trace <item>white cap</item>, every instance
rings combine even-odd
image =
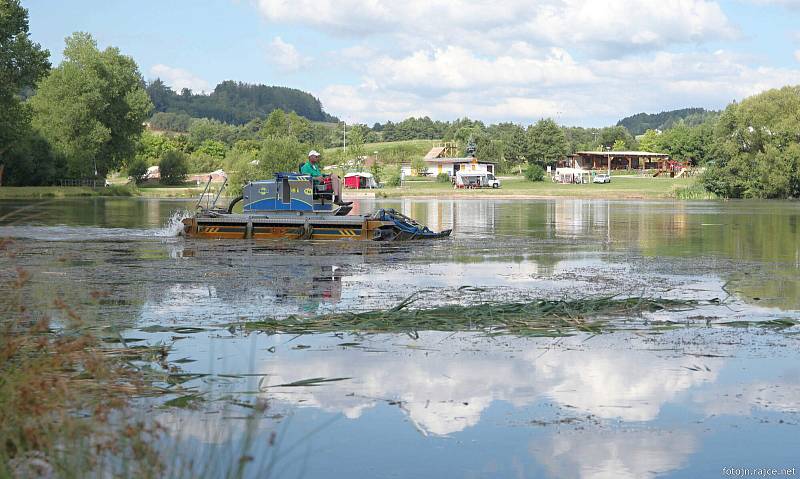
[[[320,153],[315,150],[311,150],[308,154],[308,157],[317,156],[321,156]]]

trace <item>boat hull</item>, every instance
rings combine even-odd
[[[229,239],[287,239],[300,240],[304,239],[319,240],[361,240],[390,241],[445,237],[450,235],[451,229],[438,233],[409,230],[402,228],[394,221],[386,221],[369,217],[347,216],[296,217],[258,217],[247,215],[230,215],[211,217],[197,216],[183,219],[184,233],[187,237]]]

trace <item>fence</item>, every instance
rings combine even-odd
[[[105,186],[105,180],[89,179],[61,179],[58,184],[62,187],[89,187],[94,189]]]

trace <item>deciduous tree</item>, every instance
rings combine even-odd
[[[800,109],[800,86],[788,86],[780,89],[769,90],[728,106],[718,119],[714,135],[714,141],[710,153],[710,163],[702,179],[704,186],[710,191],[722,197],[737,198],[800,198],[800,118],[797,113]]]
[[[563,157],[570,151],[563,130],[551,119],[541,119],[535,124],[529,127],[527,131],[528,149],[528,153],[526,156],[529,162],[535,162],[541,165],[551,165]]]
[[[76,33],[67,38],[63,62],[39,83],[37,94],[30,99],[33,110],[33,125],[57,152],[65,156],[71,177],[105,177],[108,172],[121,166],[134,156],[136,144],[144,128],[143,123],[153,107],[143,87],[143,80],[133,59],[120,53],[118,49],[110,47],[102,51],[98,50],[95,40],[88,33]]]
[[[6,161],[21,155],[6,155],[15,143],[30,136],[30,110],[20,102],[19,96],[23,89],[31,87],[47,72],[50,66],[48,60],[49,52],[30,40],[29,35],[28,12],[20,4],[19,0],[0,0],[0,165],[14,169],[14,164]],[[23,145],[17,145],[24,149]]]

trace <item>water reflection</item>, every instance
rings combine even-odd
[[[536,459],[544,465],[550,477],[565,478],[598,479],[602,478],[643,479],[658,477],[684,467],[689,457],[699,446],[697,437],[693,434],[685,431],[630,430],[626,431],[602,431],[582,432],[568,431],[550,435],[546,441],[532,441],[529,448]]]
[[[775,202],[641,202],[562,200],[518,201],[380,200],[357,203],[360,212],[391,206],[437,229],[454,227],[454,236],[446,241],[401,244],[232,241],[199,241],[165,236],[169,215],[187,202],[128,199],[89,199],[41,203],[34,218],[5,222],[0,233],[19,239],[2,275],[0,302],[9,297],[9,285],[18,265],[33,274],[23,293],[28,304],[51,308],[54,296],[66,299],[82,317],[101,330],[115,329],[125,336],[173,345],[170,356],[184,372],[205,375],[184,384],[205,393],[206,402],[195,411],[158,410],[157,414],[184,446],[210,458],[216,452],[195,446],[206,444],[233,451],[247,424],[238,419],[252,412],[237,403],[267,399],[271,416],[259,422],[259,444],[268,444],[271,431],[282,425],[287,436],[308,437],[325,446],[318,455],[303,455],[309,477],[359,477],[380,475],[388,463],[403,476],[653,477],[662,475],[707,476],[722,459],[794,457],[800,400],[796,330],[710,328],[696,318],[690,328],[675,323],[696,314],[728,319],[795,318],[800,307],[800,204]],[[727,290],[743,300],[682,315],[659,313],[635,323],[640,330],[552,340],[422,332],[417,340],[401,335],[236,335],[227,328],[231,322],[261,317],[385,308],[422,289],[419,305],[595,294],[645,294],[687,298],[724,298]],[[148,325],[189,325],[207,330],[176,334]],[[660,334],[643,322],[655,319],[671,321],[676,330]],[[341,379],[312,386],[278,386],[312,378]],[[0,214],[21,204],[0,202]],[[751,440],[755,427],[764,427],[757,443]],[[458,289],[465,285],[482,287],[484,291]]]
[[[462,335],[455,339],[443,333],[426,333],[422,339],[409,343],[394,335],[358,340],[349,347],[335,347],[341,341],[324,340],[312,349],[292,350],[285,346],[273,354],[256,358],[259,363],[255,372],[269,376],[268,385],[287,384],[314,377],[353,379],[327,384],[321,387],[270,390],[269,397],[301,407],[314,407],[355,419],[380,403],[392,402],[398,405],[418,429],[426,434],[445,435],[461,431],[478,423],[483,412],[495,401],[503,401],[520,408],[541,401],[551,401],[582,416],[629,421],[650,421],[656,419],[664,405],[675,401],[682,393],[703,384],[714,382],[725,363],[725,359],[664,356],[620,346],[619,338],[597,339],[590,349],[584,343],[585,337],[561,339],[556,343],[544,340],[503,338],[494,342],[480,335]],[[226,341],[216,345],[218,354],[227,358],[225,365],[215,364],[234,375],[248,369],[243,358],[223,352],[233,343]],[[279,344],[291,338],[277,337],[267,340],[272,344]],[[177,355],[189,353],[178,347]]]
[[[440,476],[437,467],[447,465],[456,476],[509,475],[514,468],[534,477],[659,477],[680,471],[697,478],[733,457],[759,457],[771,448],[788,452],[792,446],[764,434],[758,445],[746,440],[753,428],[737,419],[759,415],[795,425],[800,401],[800,376],[796,367],[795,339],[781,351],[784,367],[769,359],[755,359],[748,354],[773,344],[783,336],[762,335],[745,344],[731,344],[725,331],[705,330],[696,333],[672,332],[656,339],[624,334],[591,338],[584,336],[554,340],[535,338],[487,338],[479,335],[426,333],[414,341],[395,335],[303,336],[258,335],[192,339],[176,343],[175,357],[191,353],[197,362],[186,365],[187,372],[212,372],[218,376],[203,379],[208,399],[244,392],[243,401],[260,389],[258,397],[270,402],[272,415],[290,414],[294,438],[314,431],[312,441],[325,458],[345,456],[355,445],[340,438],[385,439],[371,447],[390,447],[406,456],[426,457],[423,451],[438,451],[421,476]],[[246,423],[224,419],[242,415],[211,402],[207,413],[164,412],[163,422],[198,444],[224,445],[243,433]],[[732,438],[723,458],[703,456],[693,465],[691,459],[702,453],[710,431],[724,428]],[[335,477],[367,474],[364,468],[371,461],[343,465]],[[310,477],[326,477],[325,461],[307,458]],[[341,379],[306,387],[278,386],[311,378]],[[260,437],[268,438],[270,431],[281,430],[272,417],[260,423]],[[386,438],[403,438],[396,443],[385,444]]]
[[[786,309],[800,309],[800,205],[794,202],[731,201],[727,202],[618,201],[555,199],[551,200],[484,201],[474,200],[387,201],[378,204],[395,207],[437,228],[452,228],[460,235],[492,236],[496,248],[521,251],[532,247],[515,242],[501,243],[496,240],[503,237],[526,238],[537,243],[552,242],[559,245],[562,252],[576,246],[581,251],[601,251],[654,258],[654,268],[680,267],[687,260],[710,257],[739,262],[726,270],[725,281],[731,281],[731,290],[745,301]],[[479,249],[470,261],[486,252]],[[749,270],[750,276],[738,274],[741,270]]]

